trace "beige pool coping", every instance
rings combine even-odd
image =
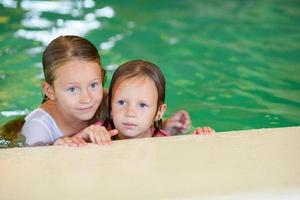
[[[117,199],[300,199],[300,126],[297,127],[291,127],[237,131],[218,133],[213,136],[206,136],[190,135],[165,138],[151,138],[117,141],[110,146],[99,146],[91,144],[85,147],[77,148],[57,147],[53,146],[45,147],[36,147],[0,149],[0,199],[4,200],[9,199]]]

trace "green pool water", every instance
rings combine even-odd
[[[108,87],[111,75],[116,67],[127,60],[139,58],[149,60],[159,65],[167,78],[167,116],[181,109],[189,110],[194,127],[208,125],[219,131],[224,131],[300,125],[300,2],[296,0],[256,0],[200,1],[182,0],[150,1],[144,0],[114,1],[24,1],[0,0],[0,125],[20,114],[25,114],[38,106],[41,101],[40,87],[42,79],[41,56],[42,52],[49,41],[60,35],[72,34],[84,36],[97,46],[102,57],[102,61],[108,72]]]

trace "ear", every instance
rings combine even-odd
[[[157,113],[155,117],[155,121],[159,121],[158,120],[162,119],[163,116],[167,108],[167,105],[165,104],[164,104],[160,105],[160,106]]]
[[[44,81],[42,84],[42,87],[45,94],[49,99],[54,100],[56,99],[55,93],[53,87],[51,85]]]

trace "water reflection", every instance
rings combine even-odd
[[[29,28],[40,28],[38,29],[48,28],[52,26],[53,24],[52,22],[46,19],[44,19],[40,17],[41,13],[39,12],[28,12],[25,16],[21,23],[24,27]]]
[[[116,42],[121,40],[126,36],[124,35],[128,35],[131,33],[129,32],[126,34],[118,34],[109,38],[108,41],[101,43],[100,48],[100,49],[105,50],[109,50],[113,47],[114,47]]]
[[[1,3],[4,7],[11,8],[17,8],[17,1],[11,0],[0,0],[0,5]]]
[[[21,2],[21,8],[30,12],[47,12],[63,14],[70,14],[73,16],[78,16],[79,13],[80,15],[80,10],[82,9],[82,5],[80,2],[62,1],[30,1],[26,0]]]
[[[1,114],[2,115],[6,117],[16,116],[25,115],[29,113],[29,110],[25,109],[25,110],[8,111],[2,111],[0,112]]]
[[[40,66],[41,54],[45,47],[51,40],[60,35],[75,34],[89,38],[99,48],[109,79],[112,71],[121,63],[129,59],[138,58],[149,59],[162,67],[168,81],[167,95],[168,111],[167,115],[180,109],[185,108],[190,111],[194,125],[210,125],[219,130],[228,130],[298,125],[299,121],[299,50],[299,4],[291,2],[279,3],[275,0],[251,1],[251,3],[238,0],[223,1],[164,1],[164,3],[153,1],[109,1],[109,6],[101,1],[86,0],[70,1],[27,1],[0,0],[1,45],[0,50],[1,61],[0,80],[1,90],[0,94],[0,123],[6,119],[1,111],[15,111],[34,108],[40,101],[40,80],[42,76]]]
[[[95,13],[97,17],[103,17],[110,18],[114,17],[115,13],[113,9],[109,6],[106,6],[106,7],[99,9],[96,10]]]
[[[62,35],[76,35],[83,36],[93,30],[101,28],[102,25],[98,18],[112,18],[115,16],[115,12],[112,7],[106,6],[102,8],[98,8],[89,13],[85,13],[85,9],[90,8],[88,9],[94,8],[96,4],[93,0],[75,1],[30,1],[26,0],[22,1],[0,0],[0,4],[8,8],[14,8],[19,7],[26,11],[25,17],[21,22],[22,28],[16,31],[14,35],[15,37],[38,41],[41,42],[45,47],[52,39]],[[55,20],[50,20],[45,17],[44,13],[54,13],[60,16]],[[109,49],[114,45],[110,43],[104,45],[105,49]],[[107,48],[108,44],[111,47]]]
[[[14,32],[14,37],[41,42],[41,45],[36,45],[33,47],[28,47],[25,53],[33,57],[42,53],[46,45],[55,38],[61,35],[75,35],[84,36],[92,30],[100,29],[103,24],[99,21],[106,18],[111,20],[115,15],[115,11],[111,6],[97,7],[95,1],[91,0],[75,1],[33,1],[25,0],[21,1],[5,0],[0,0],[0,4],[6,9],[21,9],[24,13],[22,18],[20,21],[21,27]],[[27,109],[23,110],[13,109],[2,109],[0,116],[10,117],[29,114]],[[124,34],[118,34],[111,37],[107,41],[100,45],[106,50],[110,50],[114,46],[116,42],[124,38]],[[8,54],[11,55],[12,48],[2,48],[0,51],[0,56]],[[43,74],[41,72],[35,76],[35,79],[43,79]],[[0,73],[0,80],[6,79],[6,73]],[[41,67],[41,63],[39,62],[32,65],[39,68]]]

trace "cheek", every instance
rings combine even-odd
[[[95,95],[95,99],[100,102],[102,101],[103,97],[102,91],[101,93],[96,93]]]
[[[56,101],[57,103],[61,108],[62,109],[75,107],[77,104],[75,98],[70,98],[69,96],[65,95],[59,95],[61,96],[57,96]]]
[[[113,118],[114,123],[117,123],[122,118],[123,114],[122,110],[120,108],[119,110],[117,106],[113,106],[112,104],[111,114],[110,112],[111,116],[112,120]]]
[[[62,104],[72,102],[76,101],[75,100],[75,98],[69,97],[71,96],[63,92],[56,92],[56,98],[57,102],[62,102]]]
[[[115,118],[118,116],[117,114],[121,115],[120,114],[120,113],[116,107],[112,105],[111,112],[112,117]]]
[[[103,98],[103,92],[102,88],[97,91],[94,91],[92,94],[94,99],[97,101],[101,102]]]
[[[148,117],[154,119],[157,113],[156,112],[156,108],[153,107],[153,109],[152,107],[148,114]]]

